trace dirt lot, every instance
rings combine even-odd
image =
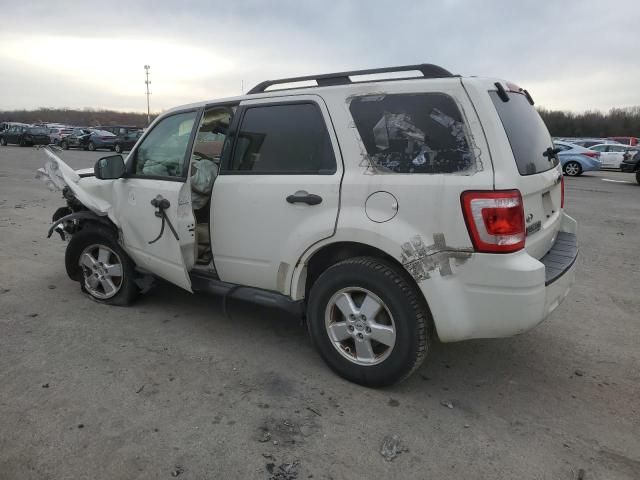
[[[62,203],[59,196],[33,177],[45,154],[32,148],[0,147],[0,418],[0,479],[134,479],[305,478],[324,479],[407,478],[576,479],[583,468],[585,479],[640,479],[640,213],[640,188],[631,176],[607,171],[567,180],[567,210],[580,224],[577,282],[568,298],[548,320],[533,331],[516,338],[436,345],[422,368],[406,382],[392,388],[373,390],[350,384],[331,373],[316,354],[299,322],[282,314],[242,304],[232,304],[230,319],[222,316],[219,299],[189,294],[171,285],[161,284],[130,308],[107,307],[90,301],[64,273],[64,244],[59,238],[45,239],[50,215]],[[397,435],[406,450],[389,463],[379,453],[384,436]],[[102,153],[70,152],[64,154],[76,168],[91,166]]]

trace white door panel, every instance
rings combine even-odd
[[[183,190],[188,190],[189,186],[183,182],[134,178],[118,179],[114,185],[114,196],[120,200],[115,208],[122,232],[124,247],[137,265],[166,280],[190,291],[191,285],[185,260],[193,262],[194,222],[190,201],[180,201],[184,195]],[[155,215],[156,209],[151,202],[158,194],[170,202],[170,206],[166,211],[167,217],[176,230],[179,240],[174,237],[169,225],[165,225],[162,236],[152,244],[148,243],[158,238],[163,220]],[[187,254],[187,259],[183,254],[183,249]]]
[[[221,279],[228,282],[281,291],[285,288],[284,279],[288,270],[307,247],[333,234],[338,213],[340,176],[336,175],[220,175],[216,181],[213,191],[212,225],[213,251],[216,269]],[[288,203],[286,197],[301,190],[320,196],[323,203],[313,205]]]
[[[314,95],[291,96],[248,101],[240,104],[247,109],[241,113],[240,128],[247,127],[239,135],[235,148],[243,158],[237,169],[223,170],[214,183],[211,206],[211,229],[212,247],[216,271],[222,281],[289,293],[289,286],[286,279],[305,250],[313,244],[334,235],[339,208],[342,162],[327,110],[322,99]],[[332,150],[336,161],[335,173],[319,169],[325,173],[268,173],[259,169],[271,164],[284,165],[289,169],[293,165],[311,165]],[[310,124],[301,126],[289,116],[272,114],[274,110],[253,107],[290,107],[294,104],[314,104],[315,111]],[[319,196],[322,202],[314,205],[287,201],[287,197],[302,192]],[[261,125],[268,125],[262,131],[251,126],[249,111],[261,119]],[[315,145],[314,155],[301,154],[307,148],[300,145]],[[322,139],[318,133],[324,126],[328,127]],[[242,139],[247,142],[242,148],[238,147]]]

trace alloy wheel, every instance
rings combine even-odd
[[[340,290],[332,296],[327,305],[325,312],[325,325],[327,333],[334,347],[342,356],[355,364],[369,366],[381,363],[390,355],[396,342],[396,329],[393,317],[384,303],[380,298],[368,290],[358,287],[349,287]]]
[[[575,176],[579,175],[580,171],[580,165],[575,162],[570,162],[565,165],[565,173],[570,176]]]
[[[84,278],[84,285],[87,291],[94,297],[102,300],[111,298],[117,294],[123,283],[123,267],[122,262],[118,254],[108,247],[104,245],[94,244],[84,249],[79,258],[79,264],[82,269]]]

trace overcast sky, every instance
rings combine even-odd
[[[152,112],[191,102],[241,94],[242,81],[246,90],[263,79],[354,69],[418,63],[436,63],[457,74],[506,78],[529,90],[539,106],[578,111],[640,105],[640,7],[637,0],[583,0],[579,1],[525,0],[354,1],[308,0],[282,1],[239,0],[211,1],[159,0],[149,3],[113,0],[56,1],[0,0],[0,109],[51,107],[88,107],[135,111],[146,110],[143,65],[151,64]]]

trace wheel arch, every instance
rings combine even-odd
[[[350,241],[337,241],[323,245],[308,255],[301,269],[301,273],[293,278],[291,292],[293,297],[297,299],[307,298],[312,285],[325,270],[333,265],[349,258],[367,256],[382,259],[394,267],[416,290],[428,309],[428,303],[419,285],[397,258],[380,248],[365,243]]]

